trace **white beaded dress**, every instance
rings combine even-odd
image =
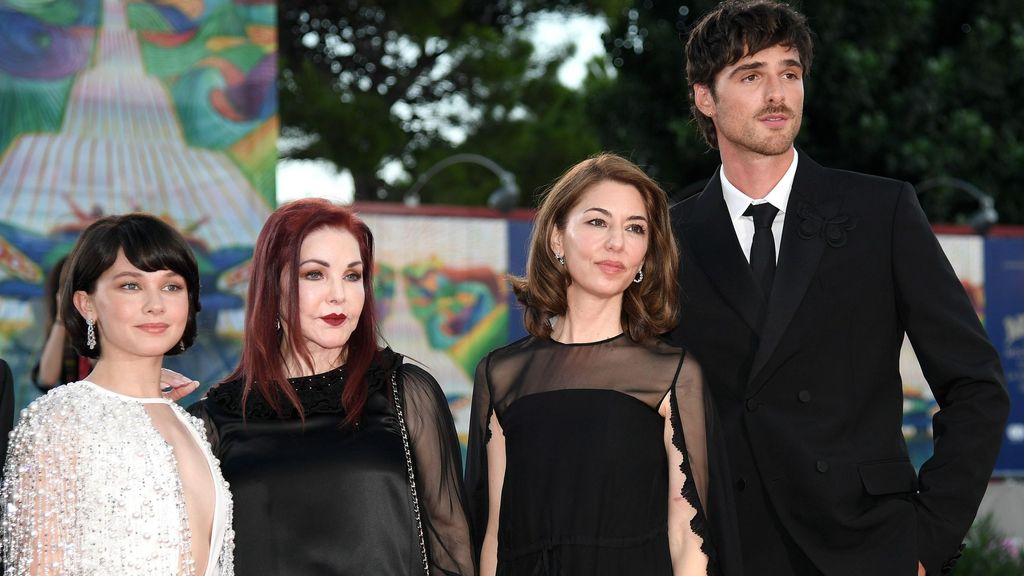
[[[130,576],[197,576],[191,549],[192,538],[174,451],[151,422],[145,404],[166,403],[188,431],[206,458],[213,481],[215,502],[210,549],[205,576],[233,575],[232,501],[230,493],[207,441],[203,424],[175,404],[162,398],[135,398],[115,393],[86,380],[59,387],[33,402],[23,412],[11,437],[0,498],[3,504],[2,538],[5,575],[55,574]]]

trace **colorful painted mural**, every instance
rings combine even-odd
[[[510,335],[507,273],[509,260],[509,223],[497,218],[448,217],[361,213],[375,234],[378,271],[375,289],[382,335],[394,349],[421,363],[441,384],[447,396],[462,442],[466,442],[474,371],[480,359],[489,351],[503,345],[518,334]]]
[[[50,0],[15,2],[0,1],[0,354],[11,364],[16,376],[18,404],[24,405],[36,395],[28,376],[47,332],[41,282],[55,263],[68,252],[81,230],[99,216],[142,209],[161,216],[185,232],[199,259],[203,288],[200,338],[191,353],[168,361],[169,366],[207,382],[219,379],[236,361],[251,245],[273,204],[277,129],[275,77],[276,55],[275,3],[264,0]]]

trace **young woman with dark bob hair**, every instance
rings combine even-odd
[[[723,516],[708,499],[719,496],[713,412],[708,409],[699,364],[682,350],[657,339],[674,326],[678,314],[677,249],[670,230],[666,193],[634,164],[613,154],[602,154],[573,166],[553,186],[540,204],[531,240],[525,277],[513,279],[513,286],[523,307],[529,336],[489,354],[478,366],[474,388],[467,475],[475,540],[480,552],[481,574],[518,575],[708,574],[716,571],[714,539],[707,528],[708,513]]]
[[[320,199],[303,199],[280,206],[267,220],[255,244],[246,315],[246,330],[240,362],[233,374],[190,410],[205,421],[236,501],[237,561],[239,573],[265,576],[366,574],[370,575],[475,574],[461,478],[461,458],[457,436],[444,394],[431,375],[378,342],[373,294],[374,246],[370,229],[349,210]]]
[[[232,499],[206,438],[202,424],[161,393],[161,364],[164,356],[185,351],[196,338],[196,315],[199,310],[199,275],[196,261],[184,238],[167,223],[145,213],[100,218],[84,231],[68,259],[60,302],[68,337],[79,354],[97,360],[87,379],[56,388],[24,410],[10,441],[2,491],[3,511],[2,533],[6,574],[103,574],[189,576],[233,575]]]

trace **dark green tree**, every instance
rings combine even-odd
[[[903,0],[881,3],[870,0],[824,0],[803,3],[816,37],[814,68],[806,83],[804,126],[796,143],[819,161],[832,166],[904,179],[913,183],[940,177],[961,179],[994,196],[1001,223],[1024,224],[1024,197],[1017,183],[1024,155],[1024,118],[1015,97],[1024,89],[1024,67],[1015,65],[1024,55],[1024,12],[1015,0]],[[588,94],[590,115],[601,129],[602,145],[630,154],[679,197],[693,191],[686,185],[708,178],[719,161],[716,151],[708,151],[691,122],[684,74],[683,45],[688,28],[716,2],[703,0],[677,5],[641,0],[614,16],[605,43],[616,74],[614,78],[595,78]],[[938,187],[922,193],[922,202],[932,221],[957,222],[976,210],[976,202],[960,190]]]
[[[848,0],[844,2],[808,3],[807,12],[818,34],[816,65],[808,85],[803,144],[825,163],[916,182],[941,177],[962,179],[994,197],[1003,223],[1024,224],[1024,202],[1018,182],[1024,155],[1024,118],[1015,97],[1024,87],[1024,69],[1014,64],[1024,57],[1024,14],[1013,0],[980,0],[972,3],[953,0],[906,0],[888,3]],[[933,222],[961,222],[978,207],[976,201],[961,190],[939,187],[922,192],[921,201]]]
[[[638,2],[609,17],[609,30],[603,37],[610,71],[600,69],[589,77],[587,84],[588,112],[599,130],[602,145],[607,149],[622,154],[642,166],[673,196],[687,195],[693,187],[709,177],[719,162],[717,152],[706,147],[691,120],[687,95],[683,46],[688,28],[694,20],[694,9],[701,13],[717,3],[712,0],[704,0],[682,4],[647,0]]]
[[[584,120],[582,99],[554,82],[553,72],[566,53],[538,59],[525,31],[540,12],[595,13],[622,5],[625,0],[589,0],[546,2],[535,0],[437,0],[420,2],[345,0],[334,2],[291,0],[279,7],[280,74],[282,137],[297,144],[283,154],[289,158],[325,158],[353,174],[356,200],[401,199],[410,181],[404,180],[391,187],[380,174],[388,163],[397,163],[413,178],[444,156],[465,150],[488,155],[522,178],[524,191],[557,173],[540,175],[553,158],[561,165],[572,154],[588,154],[596,150],[596,138],[590,133],[568,142],[550,142],[558,149],[544,148],[545,140],[558,136],[563,118],[555,113],[563,108],[569,121]],[[446,186],[424,188],[424,200],[482,205],[497,182],[487,172],[460,165],[438,176]],[[587,124],[579,121],[574,128],[585,131]]]
[[[521,193],[519,205],[536,206],[539,195],[568,167],[601,149],[597,134],[586,113],[585,98],[581,92],[562,85],[557,78],[556,70],[563,58],[555,56],[537,73],[530,78],[511,83],[506,87],[513,106],[493,108],[467,139],[457,146],[429,148],[418,154],[417,165],[427,167],[444,158],[459,153],[477,153],[492,159],[514,174]],[[498,185],[496,177],[485,169],[471,165],[457,165],[440,172],[420,192],[423,202],[469,205],[482,204]]]

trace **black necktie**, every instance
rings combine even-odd
[[[750,254],[750,263],[755,279],[762,290],[765,300],[769,299],[776,266],[775,243],[772,231],[772,225],[779,209],[768,203],[751,204],[744,213],[745,216],[752,216],[755,229]]]

